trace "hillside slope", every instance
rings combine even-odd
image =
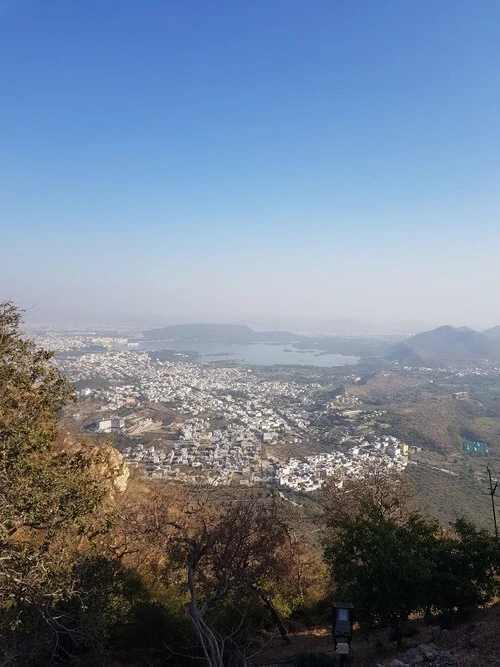
[[[390,357],[407,365],[425,365],[433,367],[454,364],[477,363],[486,361],[495,362],[500,360],[500,337],[497,341],[494,335],[486,335],[465,327],[456,328],[451,326],[443,326],[436,329],[421,333],[394,347],[391,353]]]
[[[483,331],[483,335],[484,335],[492,339],[500,340],[500,326],[497,326]]]

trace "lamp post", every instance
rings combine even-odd
[[[338,602],[334,602],[333,607],[333,621],[332,632],[333,636],[335,653],[339,656],[339,664],[342,666],[347,665],[351,651],[350,644],[352,639],[353,611],[353,605],[350,603]]]

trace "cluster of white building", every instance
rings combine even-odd
[[[71,382],[92,381],[98,379],[106,381],[110,386],[99,390],[80,390],[81,397],[89,395],[103,401],[103,410],[113,411],[132,402],[163,403],[176,408],[184,416],[186,429],[196,424],[196,418],[201,418],[205,432],[208,422],[203,422],[203,416],[209,413],[215,413],[228,422],[237,422],[256,432],[262,433],[265,440],[271,441],[275,432],[291,433],[300,442],[309,425],[308,413],[304,408],[312,402],[311,391],[320,385],[300,385],[296,383],[273,380],[263,380],[249,369],[242,367],[219,367],[201,363],[152,361],[147,354],[127,351],[109,352],[103,353],[92,353],[63,360],[59,363]]]
[[[336,451],[329,453],[322,453],[301,459],[291,458],[285,462],[276,462],[276,474],[280,486],[302,491],[312,491],[320,488],[327,477],[336,476],[340,481],[345,477],[362,477],[373,468],[383,463],[387,468],[405,469],[408,461],[408,448],[396,438],[389,436],[372,438],[370,442],[362,441],[346,451]]]
[[[141,465],[151,476],[198,482],[252,484],[262,482],[304,491],[319,489],[327,477],[361,476],[373,466],[383,461],[388,467],[405,467],[407,460],[407,448],[393,436],[370,434],[371,425],[384,413],[367,410],[358,397],[340,392],[326,407],[324,402],[316,403],[319,384],[265,379],[250,368],[181,361],[157,361],[144,352],[108,350],[104,352],[66,356],[60,360],[61,367],[72,382],[95,384],[94,380],[101,380],[101,389],[82,388],[79,393],[82,399],[91,398],[102,402],[102,410],[109,415],[96,423],[96,430],[105,431],[125,428],[131,439],[131,445],[123,450],[127,461]],[[157,447],[133,443],[133,439],[154,426],[160,432],[163,424],[146,419],[140,408],[157,402],[176,410],[178,424],[169,433],[170,447]],[[306,452],[308,443],[321,444],[333,424],[339,435],[333,444],[329,439],[327,451],[312,456],[279,458],[279,445],[301,445]],[[125,422],[114,413],[122,406],[133,407],[137,415]]]

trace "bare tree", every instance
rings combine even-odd
[[[347,516],[356,514],[364,505],[369,504],[380,508],[386,516],[404,518],[413,508],[409,490],[404,475],[389,468],[383,462],[373,468],[364,478],[347,478],[340,481],[333,476],[327,479],[321,491],[320,502],[323,512],[323,518],[328,528],[333,529],[338,521]]]
[[[290,560],[290,541],[287,526],[280,512],[279,502],[271,491],[249,491],[204,487],[188,489],[183,486],[181,498],[179,488],[164,487],[148,504],[149,516],[141,525],[141,533],[150,535],[156,550],[160,546],[171,565],[183,569],[189,600],[187,609],[194,635],[208,665],[218,667],[229,664],[236,654],[241,657],[245,651],[242,646],[248,639],[251,615],[255,608],[264,606],[282,637],[287,638],[286,630],[273,603],[270,587],[286,575]]]

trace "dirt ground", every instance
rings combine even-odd
[[[498,667],[500,663],[500,603],[488,609],[474,611],[466,621],[455,625],[444,631],[438,639],[434,641],[431,627],[417,620],[410,626],[415,634],[405,640],[405,650],[399,652],[394,643],[387,642],[387,632],[370,636],[368,642],[359,637],[359,633],[355,632],[353,643],[354,657],[351,667],[375,667],[376,663],[387,666],[395,657],[401,660],[407,650],[420,644],[433,642],[439,650],[452,650],[458,660],[457,667]],[[268,667],[293,667],[295,657],[303,653],[324,654],[331,657],[332,667],[335,663],[332,641],[329,628],[316,628],[308,631],[293,633],[289,645],[281,641],[275,643],[252,660],[253,664]]]

